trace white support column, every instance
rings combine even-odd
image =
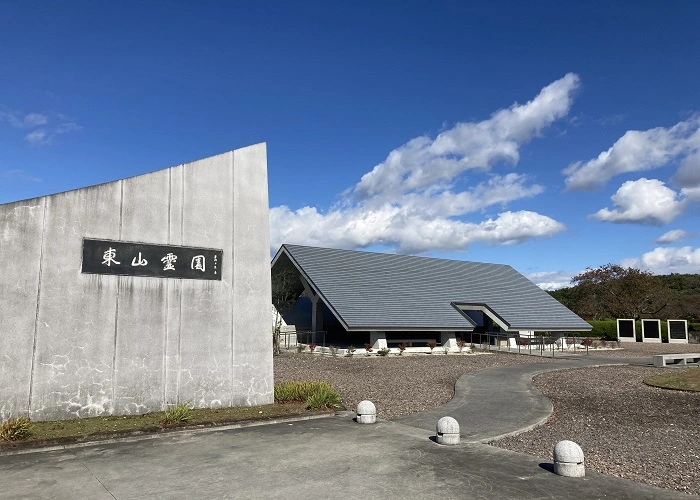
[[[446,347],[450,349],[450,350],[457,349],[457,342],[456,335],[454,331],[441,331],[441,343],[444,349]]]
[[[370,344],[372,344],[372,349],[377,350],[387,348],[386,333],[382,331],[370,331]]]

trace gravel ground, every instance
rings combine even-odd
[[[551,457],[554,443],[564,439],[574,440],[583,448],[587,468],[597,471],[700,496],[700,429],[698,425],[700,394],[667,390],[646,386],[641,380],[669,369],[633,366],[611,366],[605,367],[576,369],[547,373],[534,377],[535,384],[553,403],[555,410],[553,416],[545,425],[523,434],[491,443],[496,446],[542,457]]]
[[[551,459],[553,444],[562,439],[572,439],[583,447],[587,467],[597,471],[700,496],[700,428],[697,423],[700,412],[700,394],[666,390],[645,386],[642,379],[663,372],[662,368],[630,366],[573,369],[543,374],[535,378],[535,385],[554,403],[554,415],[545,425],[526,433],[492,443],[496,446]],[[392,419],[439,406],[452,398],[456,380],[464,373],[494,366],[549,362],[552,358],[503,354],[394,356],[384,358],[358,355],[348,358],[286,352],[275,358],[275,383],[291,380],[327,380],[340,394],[344,405],[351,410],[364,398],[376,403],[380,418]],[[636,357],[675,352],[700,352],[700,344],[622,344],[623,349],[590,351],[605,356]]]
[[[620,349],[589,349],[589,355],[599,355],[609,357],[644,357],[659,354],[700,352],[700,344],[695,343],[685,344],[673,344],[665,343],[657,344],[636,342],[638,343],[627,343],[623,342]],[[615,342],[608,342],[608,346],[615,346]]]
[[[461,354],[447,355],[441,354],[406,356],[370,357],[356,354],[352,357],[336,357],[286,352],[274,358],[275,383],[297,380],[326,380],[341,394],[342,404],[349,409],[354,409],[361,400],[372,400],[377,407],[379,418],[392,419],[436,407],[453,399],[455,382],[464,373],[488,367],[552,361],[546,358],[501,354]]]

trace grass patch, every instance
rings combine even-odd
[[[16,418],[8,420],[1,425],[0,426],[0,438],[1,438],[7,441],[13,441],[26,439],[32,435],[32,431],[30,421],[27,417],[20,416]]]
[[[289,381],[275,386],[274,391],[275,400],[280,403],[292,402],[305,403],[307,409],[330,409],[340,407],[340,396],[331,386],[328,382],[322,381]]]
[[[84,441],[103,438],[116,437],[120,435],[139,432],[159,432],[165,427],[166,412],[162,411],[141,415],[97,417],[55,421],[31,422],[31,435],[25,437],[20,441],[16,440],[0,439],[0,449],[21,445],[43,445]],[[293,403],[267,405],[251,407],[234,407],[213,409],[205,408],[190,408],[186,405],[189,415],[186,421],[179,419],[180,425],[195,426],[212,426],[257,420],[269,420],[275,418],[309,413],[304,403]]]
[[[700,391],[700,369],[696,368],[692,368],[685,370],[673,370],[672,372],[650,377],[644,380],[644,383],[651,386],[667,389],[690,391]]]

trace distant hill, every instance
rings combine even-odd
[[[665,320],[670,319],[685,319],[695,323],[700,322],[700,274],[671,274],[652,277],[664,290],[663,307],[652,318]],[[570,309],[586,320],[611,318],[611,314],[605,310],[605,304],[591,299],[590,295],[596,291],[579,285],[548,292],[555,298]]]

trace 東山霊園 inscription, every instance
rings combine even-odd
[[[223,250],[169,245],[159,245],[142,243],[91,239],[85,238],[83,242],[82,273],[114,275],[207,280],[221,280],[221,273]]]

